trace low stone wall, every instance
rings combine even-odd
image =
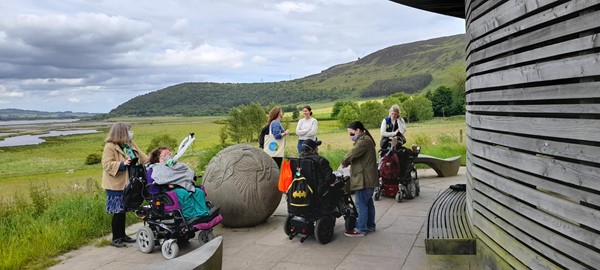
[[[223,255],[223,236],[219,236],[198,248],[186,254],[171,260],[165,260],[164,262],[152,265],[146,265],[138,269],[151,270],[177,269],[179,270],[218,270],[222,269]]]

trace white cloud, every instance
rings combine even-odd
[[[266,63],[267,61],[268,60],[264,57],[259,55],[255,55],[257,56],[252,57],[251,62],[256,65],[261,65]]]
[[[302,2],[298,2],[286,1],[276,4],[275,5],[276,9],[284,13],[285,14],[287,14],[291,12],[295,12],[302,13],[311,12],[315,10],[315,5],[310,4]]]
[[[85,82],[84,81],[83,79],[79,78],[70,79],[56,78],[50,78],[42,79],[44,78],[40,78],[36,79],[31,79],[23,80],[22,83],[23,85],[32,86],[54,85],[80,85]]]
[[[16,91],[10,91],[5,88],[5,86],[1,85],[0,86],[0,97],[7,98],[23,97],[24,95],[24,93]]]
[[[217,47],[206,44],[203,44],[194,48],[172,49],[168,49],[163,53],[157,56],[152,63],[158,66],[173,66],[214,65],[238,68],[243,66],[243,58],[246,54],[232,48]]]
[[[178,32],[184,30],[188,27],[189,24],[188,19],[184,18],[179,18],[181,19],[177,19],[177,21],[171,26],[172,30]]]
[[[304,35],[303,34],[302,39],[305,41],[309,43],[311,43],[315,44],[319,43],[319,39],[314,35]]]
[[[75,98],[71,97],[73,98],[68,98],[68,101],[71,103],[79,103],[81,100],[79,98]]]

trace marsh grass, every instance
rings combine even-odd
[[[111,216],[105,212],[105,192],[92,180],[68,191],[70,192],[50,190],[44,181],[30,182],[29,198],[19,194],[11,202],[1,202],[2,206],[0,210],[0,235],[3,241],[3,246],[0,250],[0,269],[46,268],[56,263],[55,257],[66,252],[77,248],[96,239],[110,232]],[[128,216],[128,223],[135,222],[135,218]]]

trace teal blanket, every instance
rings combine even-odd
[[[181,206],[183,215],[186,220],[196,217],[208,216],[210,210],[206,204],[205,194],[202,189],[196,187],[195,192],[186,191],[188,190],[181,188],[177,188],[173,190],[177,195],[179,202]]]

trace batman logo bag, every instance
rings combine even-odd
[[[298,208],[305,208],[309,206],[311,202],[313,195],[313,190],[306,180],[304,176],[296,176],[292,181],[287,191],[289,205]]]

